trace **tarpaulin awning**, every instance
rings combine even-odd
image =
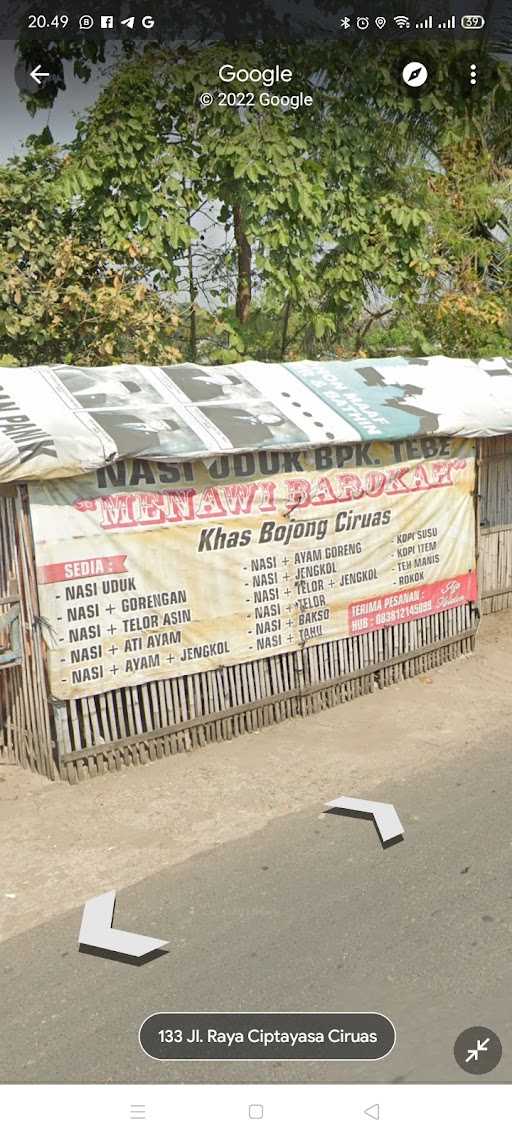
[[[422,358],[361,359],[350,361],[305,361],[270,364],[255,362],[213,367],[185,363],[173,366],[117,365],[97,368],[60,365],[0,369],[0,481],[51,479],[76,476],[131,457],[167,462],[255,451],[287,450],[359,442],[398,440],[431,435],[474,437],[512,433],[512,359],[476,360],[437,356]]]

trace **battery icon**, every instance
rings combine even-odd
[[[461,19],[461,27],[466,30],[474,30],[483,28],[485,24],[485,18],[479,14],[473,15],[463,15]]]

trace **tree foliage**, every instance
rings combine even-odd
[[[45,137],[33,140],[22,157],[11,160],[0,171],[0,355],[5,363],[68,362],[91,364],[136,360],[156,361],[164,353],[169,360],[176,358],[175,336],[178,319],[175,309],[159,295],[140,270],[135,249],[122,261],[117,261],[108,245],[101,244],[93,229],[88,230],[71,199],[61,192],[66,162]]]
[[[423,45],[423,55],[437,82],[424,93],[411,94],[399,81],[401,51],[386,44],[386,51],[315,43],[274,47],[273,57],[294,72],[293,85],[275,84],[272,95],[301,90],[312,96],[312,105],[289,110],[258,103],[260,88],[238,82],[219,84],[218,68],[227,58],[223,44],[196,50],[153,43],[117,62],[93,107],[77,123],[76,138],[62,155],[44,138],[0,171],[0,287],[8,310],[1,328],[0,350],[24,361],[47,357],[94,362],[127,359],[197,358],[212,362],[229,362],[247,356],[266,359],[395,351],[489,354],[510,351],[511,249],[509,229],[511,148],[509,69],[482,59],[477,102],[467,87],[472,45]],[[269,48],[232,46],[228,54],[234,70],[268,65]],[[242,86],[256,93],[252,106],[200,105],[203,90],[235,96]],[[57,90],[61,84],[58,50],[48,51]],[[83,46],[74,61],[84,79],[95,60],[83,59]]]

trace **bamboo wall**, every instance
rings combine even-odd
[[[512,436],[501,436],[496,438],[479,440],[480,539],[479,575],[482,615],[512,607]]]
[[[0,497],[0,549],[8,551],[0,583],[0,614],[12,593],[13,579],[23,607],[23,659],[19,665],[0,667],[0,761],[16,761],[52,778],[57,774],[73,783],[83,778],[132,765],[143,765],[162,756],[237,737],[288,718],[309,715],[421,673],[474,650],[479,614],[479,606],[470,604],[401,625],[318,645],[304,645],[300,650],[178,678],[151,682],[65,702],[48,699],[43,648],[38,612],[30,525],[22,487],[14,493],[7,486]],[[497,580],[507,589],[487,595],[486,600],[495,605],[512,594],[512,555],[492,557],[493,541],[512,540],[512,513],[509,489],[512,484],[512,440],[487,440],[482,448],[480,509],[483,537],[479,568],[486,590]]]
[[[144,764],[164,755],[191,749],[216,740],[231,739],[287,718],[311,714],[428,670],[474,649],[479,613],[483,615],[512,607],[512,436],[479,440],[479,605],[466,605],[448,612],[373,633],[303,648],[298,651],[171,680],[157,681],[55,706],[59,772],[71,782],[128,765]]]
[[[61,774],[73,783],[88,776],[150,762],[165,755],[195,748],[211,742],[232,739],[291,717],[308,715],[424,672],[474,649],[478,615],[475,607],[469,604],[426,618],[355,637],[346,638],[284,654],[170,680],[155,681],[94,696],[68,701],[54,708]]]
[[[19,607],[18,632],[22,654],[18,660],[3,663],[0,654],[0,764],[15,763],[32,769],[54,779],[58,773],[53,749],[44,662],[43,641],[38,616],[37,592],[33,568],[31,534],[27,508],[23,493],[15,486],[0,486],[0,616],[11,613],[14,606]],[[12,648],[12,631],[0,633],[1,648]]]

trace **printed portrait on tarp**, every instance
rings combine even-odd
[[[229,441],[235,449],[250,449],[267,445],[279,445],[307,443],[310,437],[281,410],[272,403],[262,398],[261,392],[234,368],[217,368],[213,371],[191,365],[177,365],[162,369],[173,383],[178,386],[182,394],[196,406]]]
[[[112,439],[119,454],[135,453],[148,456],[165,453],[175,455],[202,449],[203,444],[191,425],[182,417],[174,401],[166,398],[165,392],[149,379],[146,373],[135,366],[122,365],[118,367],[100,369],[57,366],[52,369],[69,393]]]

